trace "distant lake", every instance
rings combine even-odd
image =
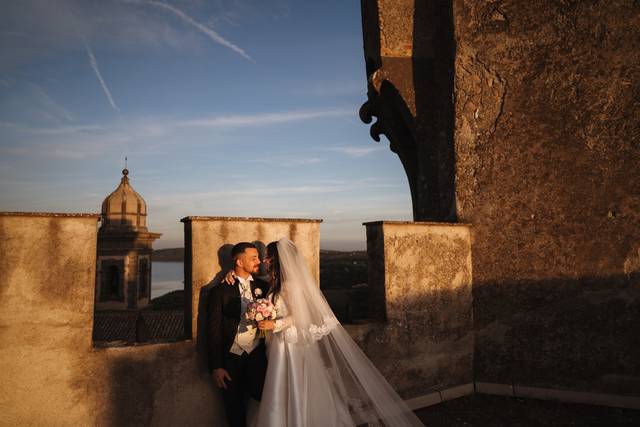
[[[152,274],[151,297],[154,298],[174,290],[180,290],[184,289],[183,279],[184,280],[184,262],[152,262]]]

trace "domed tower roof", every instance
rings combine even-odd
[[[147,208],[145,201],[130,185],[128,175],[129,171],[125,168],[122,172],[123,176],[119,185],[102,203],[102,224],[101,228],[105,231],[111,230],[118,231],[138,231],[147,232],[146,224]]]

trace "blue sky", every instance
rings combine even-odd
[[[322,218],[321,246],[330,249],[361,249],[365,247],[364,220],[411,219],[410,192],[398,157],[389,150],[387,140],[377,144],[368,135],[368,126],[360,122],[356,114],[366,95],[359,1],[212,0],[150,1],[128,0],[24,1],[6,3],[0,21],[0,211],[98,212],[103,198],[117,186],[126,155],[132,184],[149,205],[148,228],[164,234],[154,247],[182,246],[182,217],[192,215]]]

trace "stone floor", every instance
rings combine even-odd
[[[442,427],[495,426],[516,427],[595,426],[601,427],[626,426],[640,426],[640,411],[547,401],[478,394],[457,399],[422,409],[416,412],[427,427]]]

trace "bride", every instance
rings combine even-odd
[[[255,425],[262,427],[358,426],[363,424],[389,426],[419,426],[423,425],[360,349],[337,320],[308,269],[304,260],[290,240],[282,239],[268,244],[265,262],[270,276],[271,286],[267,296],[275,306],[278,317],[276,321],[266,320],[259,322],[258,327],[268,331],[267,346],[268,365],[262,397]]]

